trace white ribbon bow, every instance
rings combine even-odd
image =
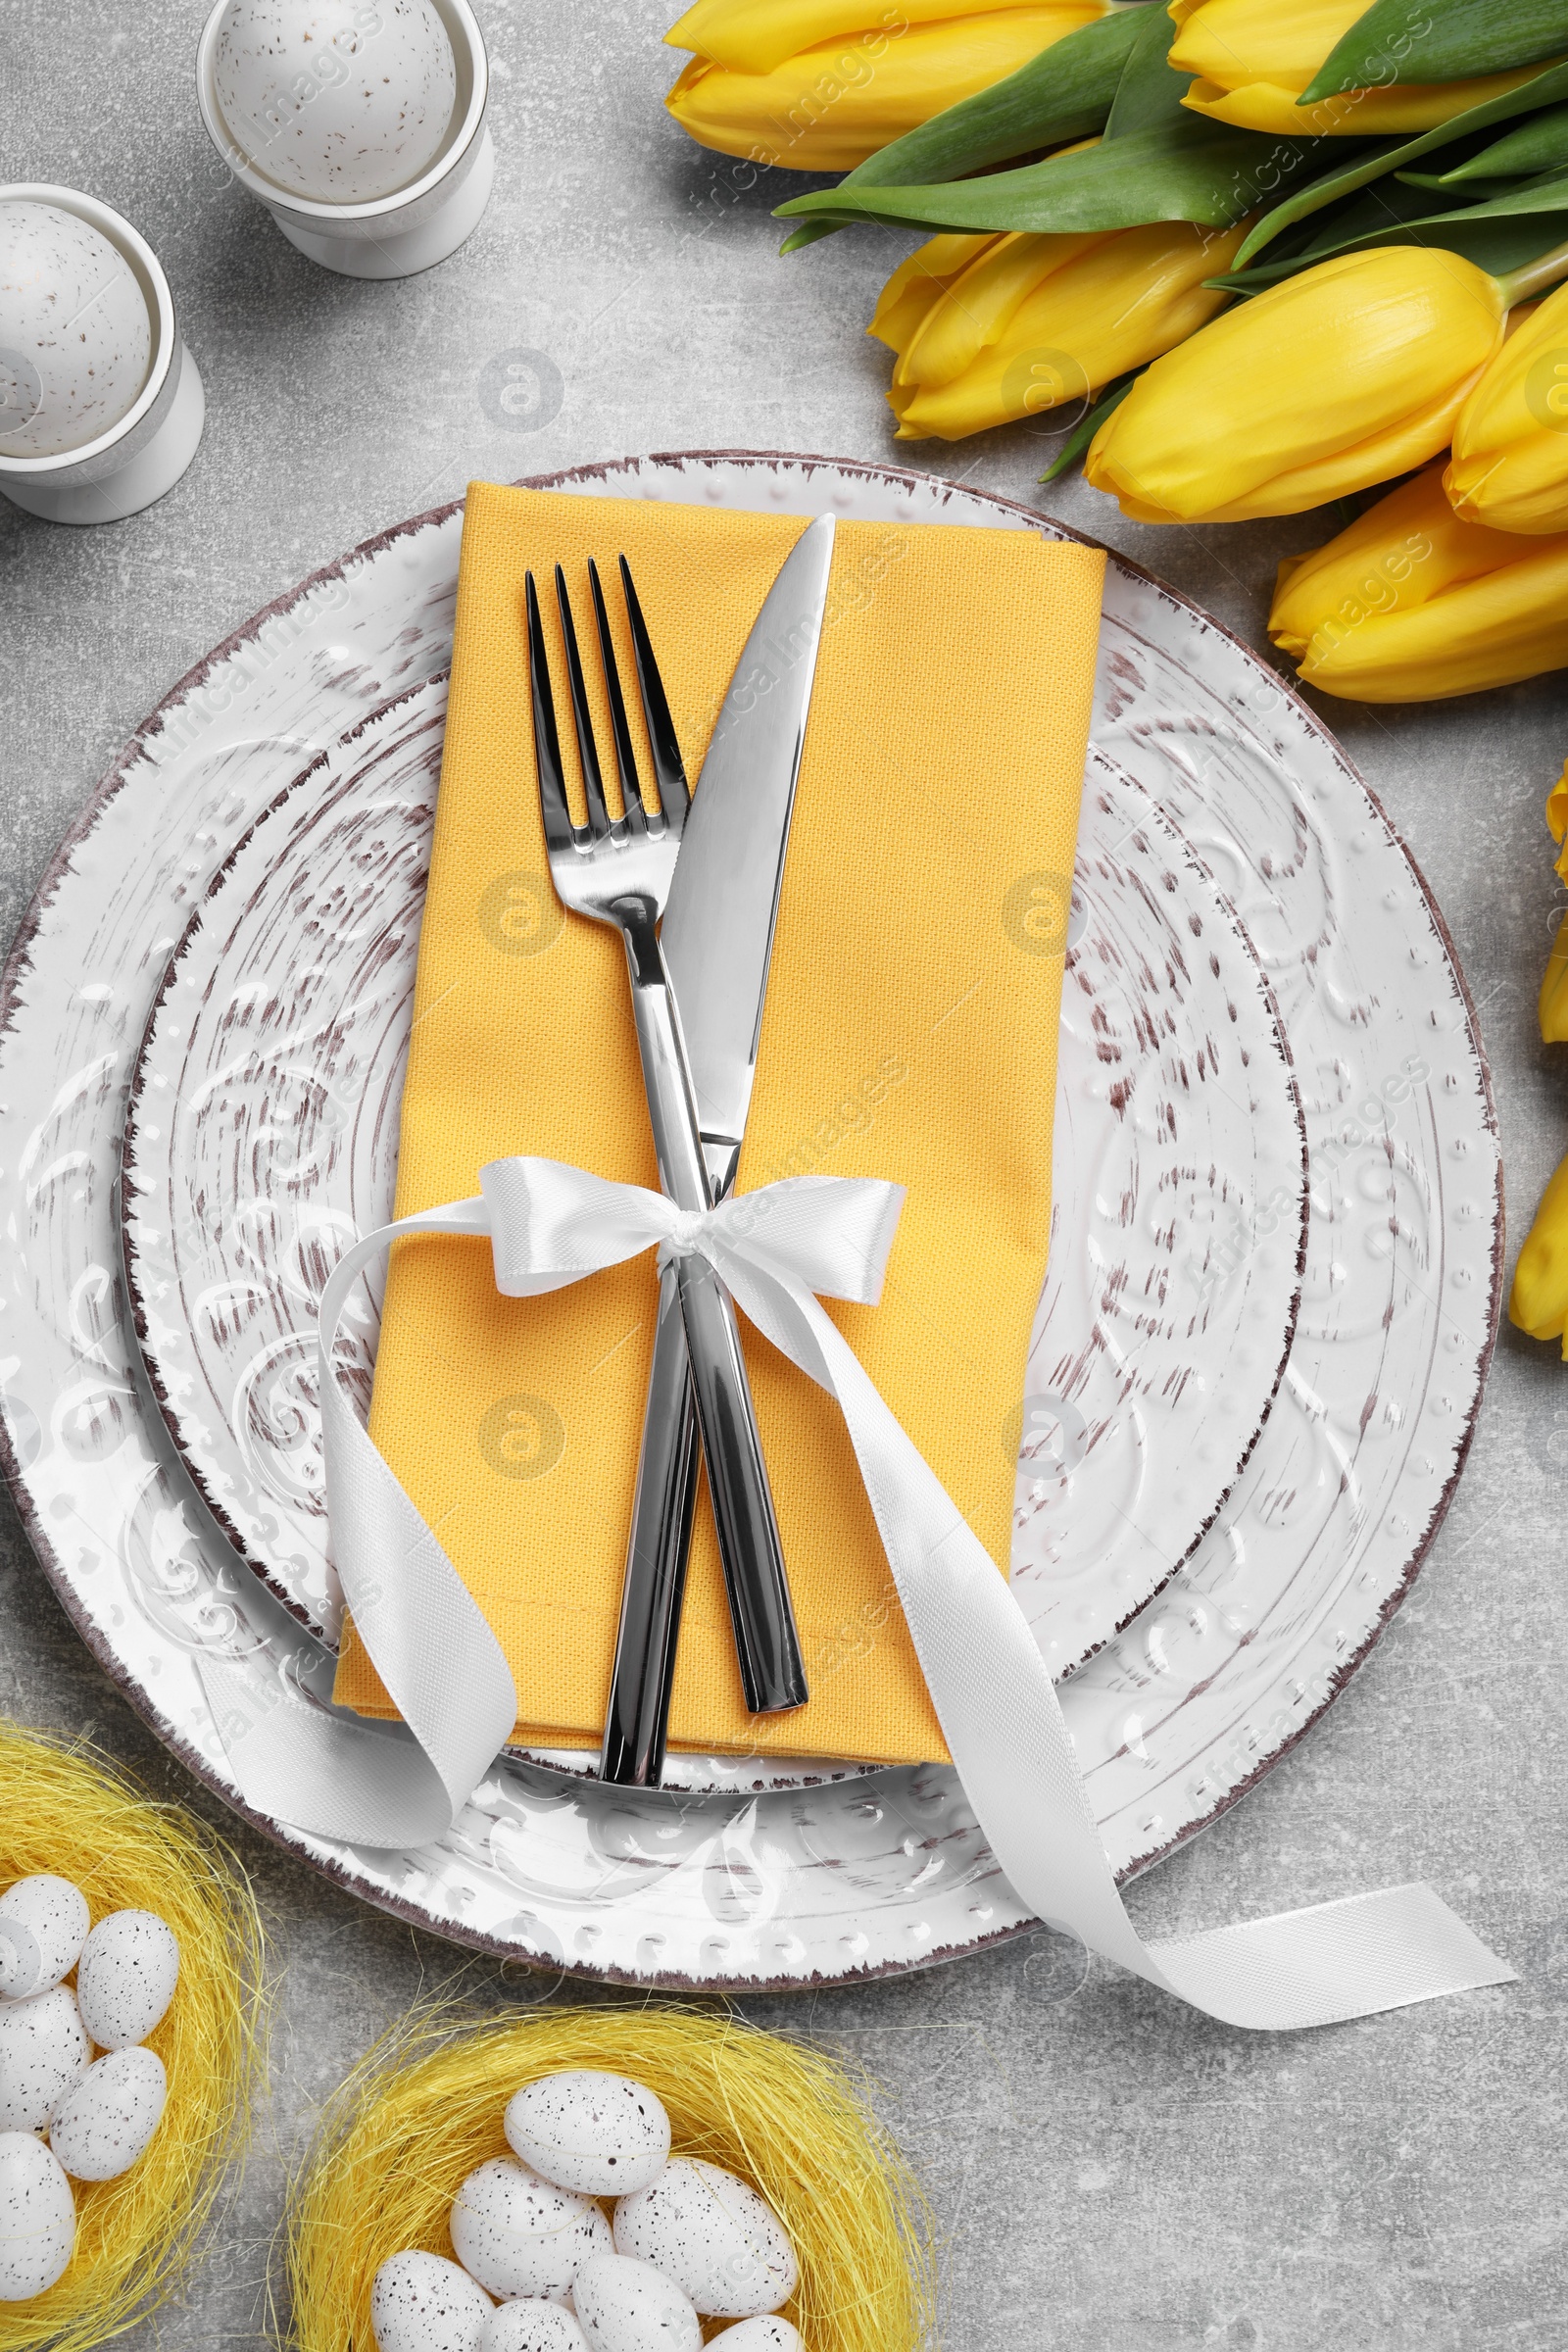
[[[407,1732],[285,1702],[258,1715],[253,1691],[231,1668],[202,1662],[203,1680],[242,1792],[256,1809],[318,1836],[371,1847],[415,1847],[442,1837],[515,1727],[516,1692],[500,1644],[443,1550],[361,1425],[333,1368],[334,1340],[353,1281],[394,1240],[416,1232],[490,1235],[498,1288],[509,1297],[552,1292],[658,1245],[662,1254],[697,1251],[711,1262],[753,1324],[840,1403],[921,1669],[967,1799],[1016,1894],[1047,1923],[1210,2015],[1239,2028],[1286,2030],[1341,2020],[1514,1978],[1427,1886],[1403,1886],[1153,1945],[1140,1939],[1114,1884],[1050,1674],[1007,1583],[892,1414],[815,1295],[876,1304],[904,1196],[896,1184],[822,1176],[788,1178],[701,1212],[682,1212],[662,1196],[543,1158],[515,1157],[481,1170],[482,1196],[400,1220],[364,1239],[336,1267],[321,1298],[319,1364],[328,1508],[338,1574],[359,1633]]]

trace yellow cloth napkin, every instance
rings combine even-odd
[[[1004,1573],[1026,1351],[1049,1245],[1054,1096],[1065,908],[1081,792],[1104,559],[1096,551],[1017,532],[941,525],[840,523],[738,1189],[804,1171],[892,1178],[909,1189],[879,1307],[827,1306],[883,1396]],[[658,1187],[618,936],[561,911],[548,885],[533,767],[522,604],[524,572],[563,564],[590,636],[585,559],[629,558],[692,775],[750,628],[803,520],[472,484],[465,519],[448,726],[402,1116],[397,1213],[473,1194],[482,1162],[516,1152],[553,1156],[617,1180]],[[520,1739],[597,1747],[612,1663],[657,1294],[652,1255],[535,1300],[500,1297],[485,1241],[420,1236],[394,1250],[374,1381],[370,1433],[486,1614],[517,1682]],[[804,1710],[757,1719],[744,1711],[706,1493],[699,1502],[670,1727],[676,1746],[903,1761],[946,1758],[837,1405],[742,1324],[812,1694]],[[391,1707],[351,1627],[337,1672],[337,1699],[372,1715]],[[556,707],[569,740],[568,705],[558,665]]]

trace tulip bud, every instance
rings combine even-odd
[[[1180,30],[1169,54],[1173,69],[1197,75],[1184,104],[1212,120],[1261,131],[1291,134],[1366,136],[1418,131],[1437,125],[1524,82],[1535,67],[1465,80],[1420,85],[1392,78],[1408,58],[1387,59],[1387,74],[1378,86],[1344,92],[1301,107],[1298,102],[1339,41],[1366,12],[1366,0],[1310,0],[1304,5],[1286,5],[1283,0],[1170,0]],[[1412,23],[1401,37],[1408,47],[1419,38],[1419,10],[1411,9]]]
[[[1422,466],[1446,446],[1459,407],[1503,339],[1504,290],[1486,272],[1450,251],[1402,246],[1352,252],[1304,270],[1225,314],[1151,366],[1094,440],[1085,468],[1091,483],[1117,496],[1125,514],[1147,521],[1230,521],[1300,512]]]
[[[1550,950],[1538,1000],[1538,1015],[1543,1042],[1568,1042],[1568,920],[1560,921]],[[1545,811],[1548,827],[1560,850],[1554,866],[1559,877],[1568,883],[1568,846],[1563,839],[1568,826],[1568,765],[1549,793]]]
[[[1568,845],[1564,839],[1568,826],[1568,763],[1548,794],[1545,810],[1548,829],[1560,848],[1554,870],[1568,884]]]
[[[1568,1358],[1568,1159],[1563,1159],[1547,1185],[1517,1263],[1509,1303],[1510,1321],[1533,1337],[1544,1340],[1564,1337],[1564,1356]],[[1563,921],[1554,939],[1540,993],[1539,1015],[1544,1042],[1568,1042],[1568,920]],[[1547,825],[1559,848],[1555,871],[1568,882],[1568,768],[1567,764],[1546,799]]]
[[[665,99],[674,120],[700,144],[761,164],[803,171],[849,171],[940,112],[1013,74],[1056,40],[1107,14],[1109,0],[699,0],[664,36],[668,44],[697,52]]]
[[[1339,697],[1370,703],[1442,699],[1515,681],[1559,667],[1568,660],[1568,536],[1531,541],[1461,520],[1443,493],[1440,466],[1432,466],[1383,499],[1324,548],[1281,564],[1268,630],[1276,643],[1298,660],[1301,680]]]
[[[1532,310],[1485,370],[1465,402],[1455,422],[1451,462],[1444,479],[1455,512],[1473,521],[1515,533],[1539,534],[1568,530],[1568,286],[1561,286]]]
[[[1547,1185],[1517,1261],[1508,1308],[1510,1322],[1536,1339],[1544,1340],[1563,1337],[1568,1320],[1568,1161],[1566,1157],[1558,1166]]]
[[[888,282],[869,330],[899,355],[888,397],[899,420],[897,438],[956,440],[997,424],[1073,405],[1183,340],[1226,305],[1227,296],[1202,282],[1228,267],[1246,232],[1246,222],[1222,234],[1183,222],[1161,222],[1113,232],[937,237],[904,264]]]

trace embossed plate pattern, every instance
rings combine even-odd
[[[1485,1066],[1447,937],[1409,858],[1331,737],[1256,658],[1190,605],[1116,559],[1111,561],[1094,731],[1099,755],[1140,782],[1197,847],[1245,920],[1272,977],[1304,1102],[1312,1196],[1302,1311],[1276,1409],[1217,1522],[1174,1580],[1062,1691],[1106,1851],[1127,1874],[1199,1832],[1291,1746],[1365,1654],[1418,1569],[1461,1468],[1496,1323],[1501,1180]],[[123,1094],[163,969],[210,877],[270,796],[281,760],[299,770],[376,705],[446,666],[461,516],[451,508],[401,526],[317,576],[214,652],[140,728],[56,855],[10,956],[0,1046],[0,1292],[6,1310],[0,1423],[6,1470],[45,1568],[86,1640],[161,1736],[218,1791],[238,1802],[191,1656],[220,1650],[266,1697],[280,1687],[321,1695],[331,1660],[247,1571],[196,1503],[140,1376],[119,1275],[116,1164]],[[356,1853],[260,1824],[366,1898],[463,1941],[589,1974],[676,1984],[783,1985],[923,1965],[1028,1926],[949,1770],[901,1770],[808,1789],[752,1788],[739,1766],[715,1794],[639,1798],[507,1759],[438,1846],[402,1855]],[[1011,503],[883,466],[741,455],[638,460],[570,476],[581,493],[1054,529]]]
[[[1205,873],[1138,785],[1098,762],[1085,794],[1057,1083],[1053,1258],[1031,1349],[1027,1411],[996,1443],[1019,1462],[1013,1572],[1023,1605],[1057,1675],[1100,1646],[1171,1574],[1216,1514],[1267,1413],[1294,1330],[1304,1202],[1301,1122],[1269,991],[1244,934]],[[127,1275],[144,1360],[180,1454],[244,1557],[302,1620],[335,1648],[342,1611],[325,1518],[315,1348],[320,1286],[349,1241],[391,1218],[398,1116],[444,719],[445,680],[434,680],[374,713],[278,800],[221,867],[172,957],[138,1061],[122,1154]],[[377,1329],[371,1309],[349,1332],[356,1374],[368,1395]],[[1255,1249],[1234,1249],[1235,1233],[1266,1225]]]

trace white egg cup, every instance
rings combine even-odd
[[[406,187],[370,202],[349,204],[312,200],[271,180],[237,144],[218,106],[215,70],[218,33],[228,0],[216,0],[200,40],[197,59],[197,95],[207,131],[237,181],[264,204],[286,238],[311,260],[335,272],[366,279],[390,279],[419,272],[448,258],[471,233],[485,210],[494,180],[495,149],[484,120],[488,96],[488,62],[481,32],[467,0],[431,0],[453,45],[457,86],[452,120],[441,147],[428,168]]]
[[[101,233],[124,257],[147,302],[153,341],[148,378],[132,408],[112,427],[76,448],[35,459],[0,456],[0,493],[24,511],[62,524],[86,525],[124,518],[148,507],[173,487],[193,461],[204,430],[205,398],[200,375],[179,335],[173,300],[165,272],[149,245],[123,217],[94,198],[65,187],[40,182],[0,185],[0,201],[26,199],[77,217]]]

